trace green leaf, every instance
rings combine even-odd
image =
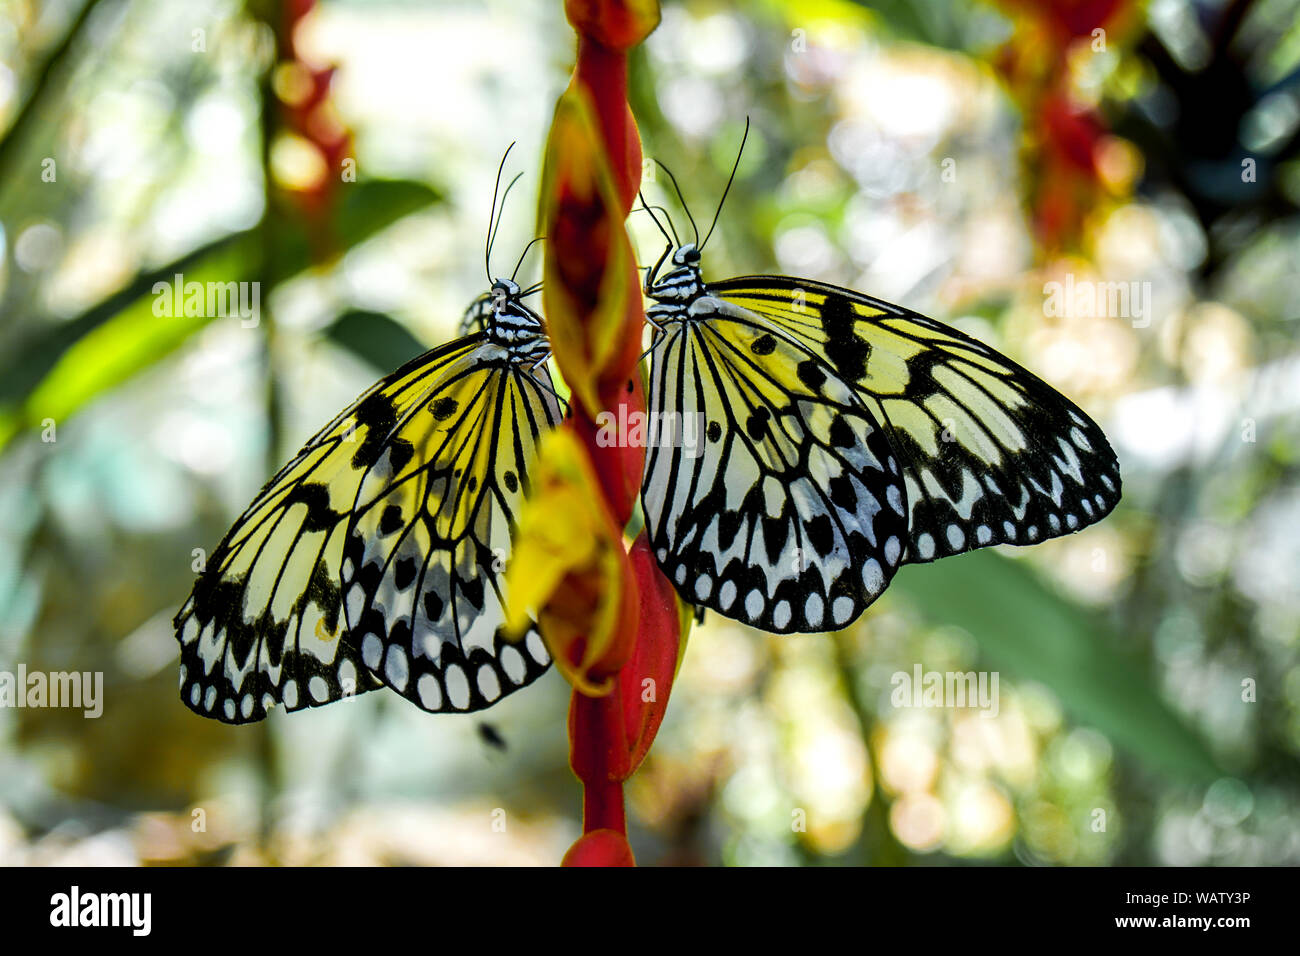
[[[428,349],[405,327],[384,314],[361,310],[354,310],[343,314],[325,330],[326,337],[351,351],[384,373],[395,369]]]
[[[341,201],[335,212],[335,225],[347,248],[355,245],[404,217],[442,200],[442,194],[424,183],[404,180],[365,180],[360,182],[342,186],[340,190]]]
[[[196,331],[215,319],[207,316],[185,316],[182,302],[175,309],[179,314],[159,316],[154,311],[155,296],[151,292],[88,332],[69,346],[23,404],[24,412],[21,418],[29,427],[47,416],[61,423],[94,398],[175,350]],[[237,245],[216,252],[197,268],[185,272],[185,283],[230,282],[232,276],[242,276],[246,273],[245,249]],[[232,316],[218,321],[238,322],[239,318]]]
[[[1121,651],[1117,635],[1097,616],[1062,599],[1023,563],[989,551],[980,551],[927,565],[903,567],[890,590],[907,597],[931,622],[958,626],[973,635],[992,662],[1020,678],[1038,681],[1052,689],[1073,717],[1102,731],[1117,745],[1150,766],[1176,777],[1201,782],[1223,775],[1204,741],[1165,703],[1150,680],[1140,659]]]
[[[153,289],[158,282],[171,284],[179,273],[186,283],[262,281],[261,302],[264,307],[272,286],[314,265],[308,234],[294,222],[275,221],[273,231],[278,243],[268,264],[264,259],[266,220],[256,228],[220,239],[155,270],[141,273],[119,291],[72,319],[53,328],[0,363],[0,451],[17,434],[49,417],[61,422],[103,392],[130,378],[181,346],[187,338],[210,321],[211,317],[155,316]],[[334,228],[346,251],[403,217],[441,199],[440,194],[425,184],[398,180],[369,180],[345,186],[335,213]],[[394,355],[406,345],[388,333],[385,345]]]
[[[0,405],[15,405],[26,399],[73,345],[116,316],[150,297],[157,281],[172,282],[176,273],[188,274],[205,269],[205,264],[215,257],[223,259],[231,254],[243,261],[251,261],[256,254],[259,237],[256,229],[223,237],[159,268],[138,274],[121,289],[72,319],[59,323],[16,350],[13,355],[0,361]]]

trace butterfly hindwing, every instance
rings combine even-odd
[[[650,371],[651,406],[657,413],[682,415],[689,424],[680,431],[699,440],[649,448],[642,493],[649,533],[661,566],[686,600],[773,633],[826,630],[845,626],[884,590],[900,561],[906,542],[905,494],[899,470],[882,431],[857,396],[830,366],[767,329],[765,320],[746,316],[715,299],[695,302],[691,320],[666,324],[654,351]]]
[[[428,712],[478,710],[538,678],[551,661],[535,628],[516,641],[504,633],[504,568],[511,552],[511,536],[541,433],[561,420],[548,373],[540,365],[527,372],[509,362],[502,347],[486,342],[448,363],[400,398],[401,407],[360,485],[349,528],[342,573],[346,619],[366,667],[394,689]]]
[[[824,284],[786,277],[750,276],[707,284],[708,292],[743,312],[770,319],[776,333],[827,363],[853,385],[872,414],[883,424],[902,463],[906,484],[910,531],[907,562],[923,562],[989,545],[1031,543],[1075,531],[1106,516],[1120,498],[1119,464],[1101,429],[1073,403],[1031,373],[988,346],[952,328],[890,303]]]

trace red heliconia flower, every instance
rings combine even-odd
[[[1107,28],[1132,11],[1136,4],[1131,0],[1002,0],[1002,6],[1019,15],[1038,18],[1064,43],[1074,38],[1090,37],[1095,28]]]
[[[517,623],[532,612],[558,666],[574,686],[569,715],[571,766],[584,788],[584,835],[565,856],[564,865],[633,865],[627,837],[622,785],[643,760],[662,721],[689,622],[673,588],[657,566],[644,532],[628,547],[622,532],[634,508],[644,464],[644,449],[614,428],[646,414],[638,367],[644,318],[638,273],[625,223],[640,184],[642,152],[635,122],[627,103],[627,51],[646,37],[660,20],[657,0],[567,0],[565,12],[580,36],[574,78],[558,102],[547,146],[539,212],[539,233],[546,236],[544,308],[553,353],[572,394],[572,415],[539,448],[538,479],[522,511],[507,589]]]
[[[1073,90],[1072,51],[1097,52],[1117,48],[1140,13],[1136,0],[1001,0],[1002,6],[1015,16],[1016,32],[994,58],[995,67],[1004,76],[1025,117],[1025,165],[1029,175],[1029,205],[1039,243],[1050,253],[1077,242],[1086,219],[1108,198],[1108,188],[1100,169],[1097,156],[1111,137],[1103,117],[1093,106],[1077,101]]]
[[[308,143],[319,154],[321,174],[309,183],[297,184],[285,191],[311,224],[312,241],[322,256],[329,255],[328,214],[333,207],[343,180],[341,173],[343,162],[353,153],[353,134],[336,116],[330,93],[336,67],[331,64],[313,64],[304,57],[296,39],[297,28],[316,6],[315,0],[286,0],[283,7],[283,24],[277,36],[277,89],[284,129]]]

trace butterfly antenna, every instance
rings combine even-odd
[[[652,207],[646,201],[642,192],[638,191],[638,195],[642,204],[642,210],[649,214],[667,241],[675,245],[680,245],[680,243],[676,243],[676,234],[674,228],[671,238],[668,232],[655,214],[653,210],[660,207]],[[671,217],[668,216],[666,210],[664,210],[667,221],[670,228],[672,227]]]
[[[675,245],[681,245],[670,216],[665,207],[657,205],[650,208],[662,212],[671,232],[672,230],[673,240]]]
[[[535,244],[544,240],[546,236],[538,236],[527,244],[520,257],[514,270],[511,275],[511,281],[513,282],[528,253]]]
[[[502,194],[501,200],[501,204],[497,212],[496,224],[492,231],[489,242],[490,247],[494,246],[496,237],[499,230],[505,207],[508,196],[513,187],[523,175],[522,171],[512,179]]]
[[[509,154],[515,144],[513,141],[507,148],[499,165],[495,183],[492,204],[489,217],[489,227],[485,249],[485,270],[489,284],[493,281],[490,266],[490,254],[492,246],[493,236],[495,230],[494,225],[497,221],[497,201],[503,169]]]
[[[739,149],[728,180],[709,229],[700,248],[707,244],[718,221],[723,205],[736,176],[739,164],[747,138],[750,127],[750,121],[747,116],[745,129]]]
[[[682,191],[673,173],[659,160],[655,159],[656,164],[660,166],[668,176],[675,190],[684,211],[691,225],[694,235],[694,237],[697,247],[699,243],[699,235],[698,230],[684,198]]]
[[[522,299],[530,296],[541,290],[543,286],[543,280],[539,280],[538,282],[526,289],[519,294],[518,298]]]

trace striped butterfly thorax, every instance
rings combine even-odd
[[[1075,531],[1106,516],[1120,498],[1119,464],[1101,429],[1076,405],[1021,366],[970,336],[907,309],[847,289],[785,276],[752,276],[707,283],[702,279],[700,250],[694,242],[670,246],[646,275],[647,319],[655,328],[649,371],[650,409],[704,414],[704,453],[692,458],[671,447],[650,450],[641,490],[647,523],[657,558],[684,598],[766,631],[823,631],[848,625],[884,590],[897,567],[997,544],[1028,544]]]
[[[563,417],[545,362],[550,352],[540,317],[521,301],[526,294],[512,280],[497,280],[483,298],[482,328],[419,356],[371,387],[316,435],[271,479],[221,541],[174,621],[181,648],[181,699],[197,713],[233,723],[259,720],[275,705],[292,711],[387,685],[429,712],[478,710],[538,678],[551,661],[535,628],[513,641],[504,635],[504,568],[511,551],[511,534],[541,433]]]

